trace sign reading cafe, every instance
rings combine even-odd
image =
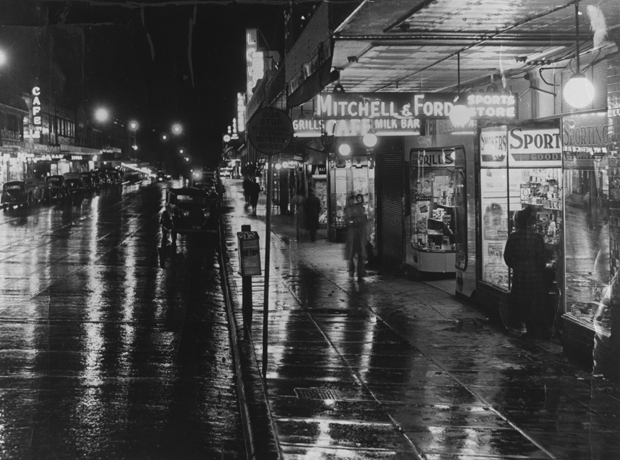
[[[29,129],[31,138],[39,138],[43,126],[41,113],[42,109],[41,98],[41,91],[40,87],[36,86],[32,88],[31,93],[33,97],[31,104],[31,113],[32,127],[33,128]]]
[[[321,93],[315,100],[315,110],[313,119],[298,119],[293,122],[297,137],[301,137],[315,135],[324,127],[327,132],[338,137],[363,135],[372,129],[378,136],[415,134],[420,128],[420,119],[447,119],[455,104],[456,93]],[[516,118],[516,98],[514,94],[487,93],[467,93],[461,96],[462,103],[466,105],[474,119],[483,119],[509,120]]]

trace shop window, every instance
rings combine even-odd
[[[409,154],[409,188],[407,237],[409,241],[406,257],[408,263],[421,272],[454,272],[456,267],[465,269],[467,261],[467,219],[465,181],[465,153],[462,147],[455,148],[412,149]]]
[[[586,160],[590,165],[582,165],[580,169],[566,169],[564,179],[567,184],[565,198],[567,214],[570,224],[566,226],[566,268],[566,312],[575,319],[592,327],[599,303],[607,296],[611,280],[610,261],[609,206],[609,189],[607,160],[597,162],[593,160]],[[609,324],[609,318],[603,318],[602,324]],[[604,312],[609,313],[608,309]]]

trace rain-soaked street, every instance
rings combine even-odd
[[[570,360],[555,339],[537,340],[509,336],[500,324],[472,305],[454,297],[454,280],[418,282],[371,271],[362,283],[348,275],[340,244],[327,241],[324,233],[314,242],[303,236],[297,238],[291,217],[273,215],[269,288],[268,344],[265,400],[278,449],[264,450],[262,458],[309,459],[517,459],[536,458],[559,459],[620,459],[620,387]],[[264,208],[259,207],[258,219],[243,210],[243,196],[239,186],[230,180],[227,200],[232,211],[225,219],[236,230],[249,223],[264,239]],[[264,276],[253,277],[254,310],[251,327],[256,368],[262,368]],[[235,275],[237,299],[241,299],[241,279]],[[229,233],[228,246],[234,250],[237,242]],[[232,272],[237,272],[237,259],[231,255]],[[244,323],[237,305],[237,324]]]
[[[259,233],[263,270],[266,253],[264,194],[255,218],[244,207],[240,181],[227,180],[222,220],[226,262],[220,267],[218,244],[214,234],[198,238],[180,236],[176,248],[162,243],[158,219],[165,185],[148,184],[110,188],[92,197],[4,213],[0,219],[0,358],[0,458],[5,459],[335,459],[524,459],[529,458],[607,460],[620,459],[620,386],[570,361],[556,341],[512,337],[474,306],[451,295],[451,280],[419,282],[373,271],[361,282],[349,276],[342,258],[342,244],[328,241],[323,231],[315,242],[297,236],[289,216],[273,215],[268,289],[263,275],[252,277],[253,313],[251,324],[244,324],[236,231],[246,224]],[[269,295],[267,363],[263,363],[264,291]]]
[[[246,458],[235,387],[234,372],[215,241],[179,236],[178,246],[158,250],[162,241],[157,218],[162,205],[162,187],[157,185],[112,186],[94,195],[53,204],[9,211],[0,216],[0,417],[0,459],[227,459]]]

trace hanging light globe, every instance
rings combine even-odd
[[[454,105],[451,110],[449,114],[450,120],[455,127],[462,127],[466,126],[469,122],[471,118],[471,114],[469,110],[465,105],[460,104],[458,105]]]
[[[345,143],[340,145],[338,150],[339,152],[342,156],[346,156],[350,155],[351,151],[351,148],[349,144],[348,144]]]
[[[566,102],[573,108],[584,108],[593,102],[595,92],[594,86],[586,76],[580,73],[575,73],[564,86],[563,95]]]
[[[378,139],[376,135],[377,134],[371,133],[369,132],[364,135],[362,139],[365,146],[370,148],[374,147],[377,143]]]

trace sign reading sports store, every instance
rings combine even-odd
[[[296,137],[314,137],[320,135],[322,129],[338,137],[363,135],[372,130],[379,136],[402,135],[418,135],[422,119],[448,119],[455,104],[456,93],[321,93],[315,100],[313,117],[292,120]],[[516,97],[512,94],[471,93],[462,95],[457,103],[466,105],[473,119],[500,120],[513,120],[516,116]]]

